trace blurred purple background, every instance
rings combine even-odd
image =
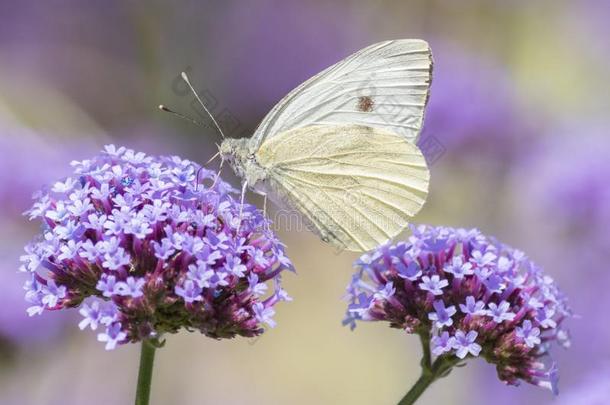
[[[2,228],[0,254],[0,404],[29,404],[130,403],[136,375],[137,347],[126,347],[107,354],[90,334],[78,332],[75,314],[50,314],[28,319],[21,290],[25,277],[17,272],[23,245],[37,230],[20,215],[29,207],[30,196],[41,186],[70,172],[69,162],[92,155],[108,142],[123,144],[149,153],[177,154],[204,164],[213,154],[220,137],[210,129],[195,127],[156,110],[160,102],[195,116],[193,99],[175,77],[185,69],[230,136],[248,136],[267,111],[288,91],[318,71],[368,44],[391,38],[421,38],[430,41],[435,59],[434,81],[423,137],[436,140],[445,152],[433,163],[430,200],[416,222],[477,227],[523,250],[556,279],[569,296],[578,318],[569,321],[574,343],[569,351],[556,350],[561,376],[559,401],[536,387],[506,387],[496,380],[494,368],[476,360],[429,388],[420,403],[485,404],[601,404],[608,400],[602,382],[610,377],[610,326],[605,310],[610,298],[605,290],[610,278],[605,259],[610,249],[610,81],[609,2],[605,0],[567,1],[434,0],[361,2],[225,1],[80,2],[67,0],[35,3],[0,1],[0,224]],[[346,305],[341,299],[355,255],[337,254],[311,234],[279,231],[299,274],[285,281],[294,301],[278,310],[278,326],[253,344],[245,340],[217,342],[186,332],[169,337],[167,347],[159,352],[151,403],[304,404],[349,404],[395,403],[418,375],[420,350],[415,338],[377,324],[365,325],[353,333],[339,325]],[[238,184],[229,171],[222,172],[225,179]]]

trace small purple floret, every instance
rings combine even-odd
[[[450,327],[453,323],[452,316],[457,312],[455,306],[450,306],[446,308],[444,303],[442,300],[434,301],[433,306],[435,311],[428,314],[428,319],[434,322],[437,327],[441,328],[445,326]]]
[[[463,359],[469,354],[474,356],[478,356],[483,347],[476,343],[476,339],[478,334],[475,330],[470,331],[466,334],[463,330],[458,330],[455,334],[455,339],[453,342],[453,347],[456,351],[455,354],[458,358]]]

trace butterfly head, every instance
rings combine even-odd
[[[222,159],[227,161],[231,164],[236,161],[240,160],[247,155],[247,143],[248,139],[246,138],[237,139],[233,138],[225,138],[222,142],[219,147],[219,152]]]
[[[219,148],[220,157],[225,161],[227,161],[237,175],[252,185],[256,182],[261,179],[261,173],[262,169],[256,161],[255,156],[250,150],[248,138],[235,139],[231,138],[225,138],[222,142]]]

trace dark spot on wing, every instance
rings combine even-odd
[[[362,96],[358,98],[357,108],[359,111],[366,112],[370,112],[372,111],[374,106],[374,102],[372,98],[369,96]]]

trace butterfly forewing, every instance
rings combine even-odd
[[[255,132],[251,145],[255,151],[264,141],[291,129],[314,125],[334,125],[353,124],[370,126],[387,130],[402,136],[409,141],[415,143],[422,127],[431,79],[432,61],[430,49],[426,41],[405,39],[381,42],[363,49],[335,64],[300,85],[280,101],[263,120]]]

